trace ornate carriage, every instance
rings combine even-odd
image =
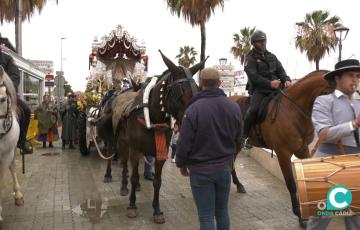
[[[122,25],[118,25],[115,30],[111,31],[109,35],[102,37],[100,41],[95,37],[92,44],[92,50],[89,56],[89,67],[90,73],[85,92],[80,103],[80,107],[83,107],[80,113],[79,120],[79,144],[81,155],[88,155],[90,147],[94,144],[97,137],[96,130],[96,126],[94,122],[98,116],[101,109],[101,102],[105,94],[110,90],[120,91],[124,87],[123,83],[125,78],[137,82],[142,82],[146,79],[148,57],[145,53],[146,49],[144,42],[138,43],[136,38],[123,29]]]

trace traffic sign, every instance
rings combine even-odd
[[[48,81],[50,81],[54,80],[54,75],[49,74],[45,76],[45,80]]]
[[[54,81],[45,81],[45,86],[49,87],[53,87],[54,85]]]
[[[56,76],[63,76],[64,74],[64,72],[62,71],[56,71]]]

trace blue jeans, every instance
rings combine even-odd
[[[153,156],[148,155],[144,157],[146,158],[146,160],[150,163],[151,163],[151,164],[149,164],[145,161],[144,168],[144,176],[149,177],[151,177],[153,172],[152,171],[152,164],[154,158]]]
[[[202,174],[194,172],[190,172],[190,181],[193,197],[197,207],[199,220],[200,224],[200,230],[215,230],[214,216],[215,217],[217,230],[230,230],[230,222],[228,212],[228,202],[231,180],[230,169],[226,169],[212,174]]]

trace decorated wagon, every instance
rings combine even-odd
[[[131,85],[131,81],[139,83],[145,80],[147,72],[147,64],[148,58],[145,54],[146,49],[144,42],[138,44],[137,39],[124,30],[122,26],[118,25],[115,30],[111,31],[108,36],[103,36],[100,41],[95,37],[92,44],[92,50],[89,56],[89,68],[90,72],[85,92],[80,98],[79,103],[80,112],[79,115],[79,147],[82,155],[88,155],[92,146],[94,146],[99,150],[97,134],[95,122],[107,98],[114,92],[119,92]]]

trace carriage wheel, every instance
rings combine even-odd
[[[90,147],[89,142],[87,135],[87,116],[85,111],[81,111],[79,112],[78,123],[78,129],[79,141],[79,145],[80,153],[84,156],[88,155],[90,153],[89,148]]]

